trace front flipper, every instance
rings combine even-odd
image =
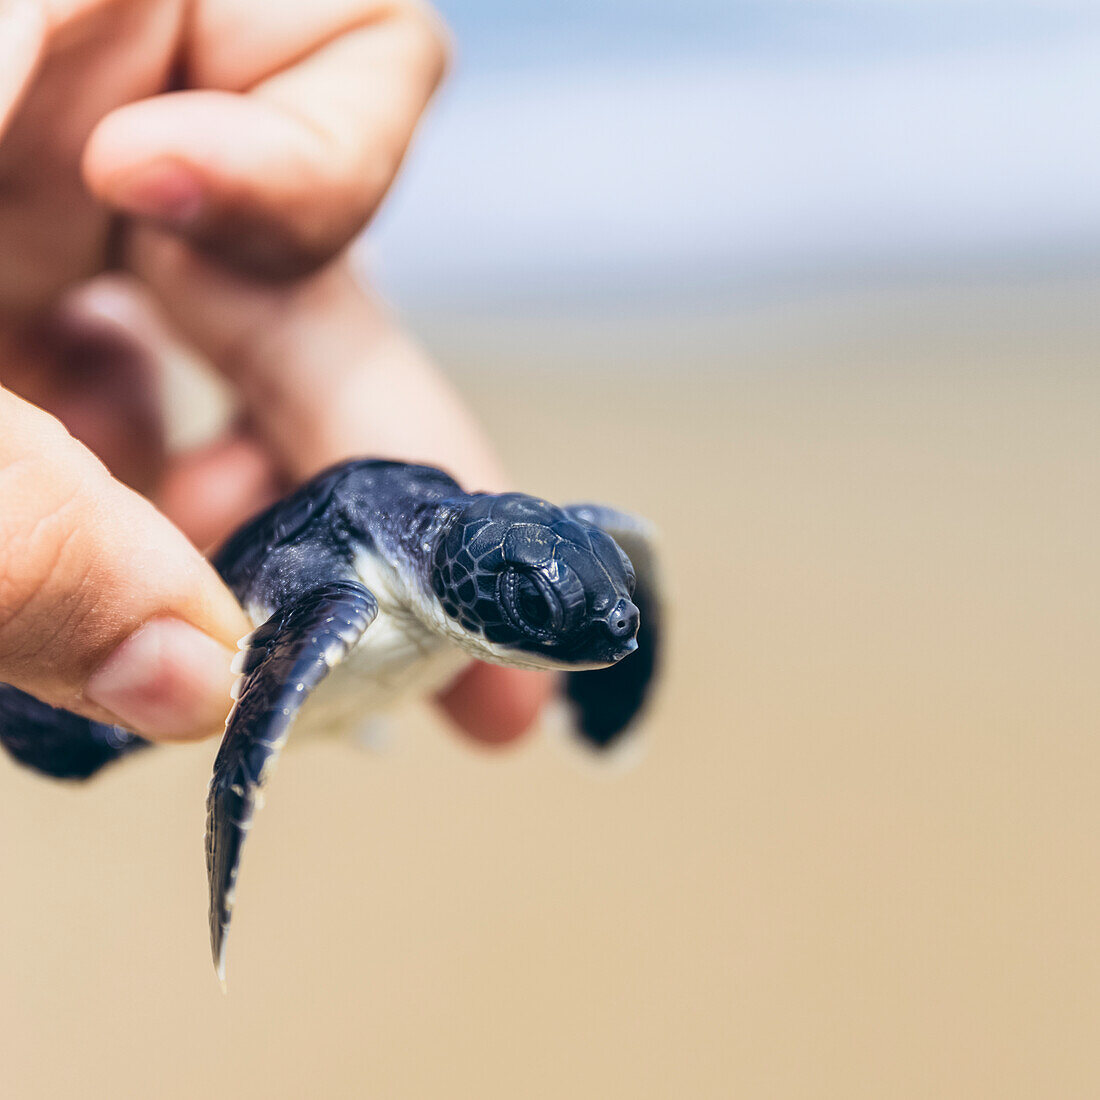
[[[565,509],[575,519],[598,527],[612,537],[629,558],[636,575],[636,587],[632,598],[640,613],[637,651],[607,669],[569,673],[566,678],[565,694],[572,706],[574,721],[579,735],[594,748],[602,750],[610,747],[626,732],[645,706],[659,669],[662,642],[661,597],[653,532],[646,520],[600,505],[583,504]]]
[[[231,712],[215,763],[207,804],[206,856],[210,893],[210,923],[212,955],[220,978],[225,981],[225,939],[232,911],[241,849],[260,797],[260,790],[269,776],[299,708],[325,675],[349,653],[377,615],[378,605],[370,590],[355,581],[335,581],[314,589],[279,610],[251,635],[243,659],[236,704]]]

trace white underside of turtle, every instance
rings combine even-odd
[[[471,656],[448,640],[426,630],[421,623],[406,614],[389,613],[381,609],[368,632],[310,695],[299,712],[294,729],[294,738],[320,736],[357,738],[365,723],[373,717],[416,699],[428,697],[444,689],[471,663]]]

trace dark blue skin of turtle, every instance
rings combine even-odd
[[[467,494],[448,474],[434,468],[379,460],[359,460],[325,471],[241,528],[215,557],[214,564],[243,605],[277,610],[333,580],[353,576],[355,559],[363,552],[377,553],[436,593],[446,613],[466,631],[477,631],[498,648],[531,655],[533,661],[583,669],[601,668],[633,653],[640,614],[631,600],[635,579],[628,559],[599,527],[578,520],[563,509],[523,494]],[[51,708],[14,688],[0,684],[0,739],[17,760],[55,777],[84,778],[146,742],[124,731]],[[626,711],[613,700],[597,700],[599,736],[588,735],[583,714],[580,731],[595,745],[604,745],[628,723],[640,703],[641,695]]]

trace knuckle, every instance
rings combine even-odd
[[[422,52],[428,69],[432,76],[433,85],[437,85],[445,75],[449,68],[454,54],[454,40],[448,25],[440,14],[431,6],[418,0],[409,0],[407,11],[410,22],[416,33],[418,46]]]
[[[435,75],[436,84],[442,81],[452,64],[455,50],[453,36],[448,26],[441,18],[432,13],[430,20],[429,34],[430,56]]]

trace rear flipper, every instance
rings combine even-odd
[[[0,684],[0,742],[17,761],[43,774],[60,779],[87,779],[105,765],[149,743],[122,728],[92,721],[67,711],[54,708],[11,686]]]
[[[662,647],[661,596],[652,528],[641,518],[603,506],[584,504],[565,509],[576,519],[598,527],[611,536],[629,558],[636,576],[636,587],[632,598],[639,610],[640,622],[637,638],[638,650],[607,669],[569,673],[566,678],[565,692],[579,736],[596,750],[608,749],[618,742],[640,715],[648,701],[658,673]]]

